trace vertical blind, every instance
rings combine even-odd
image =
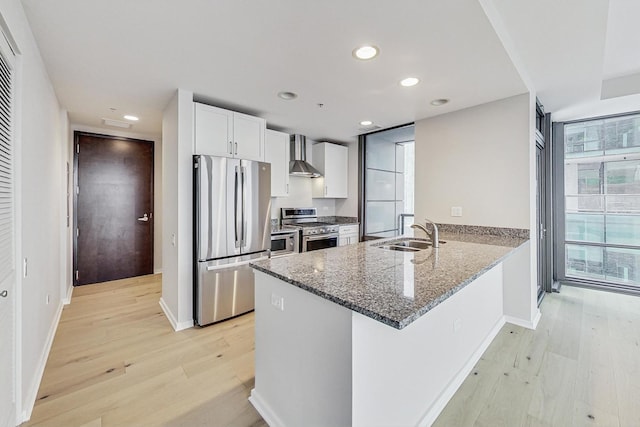
[[[12,70],[8,62],[0,50],[0,284],[12,273],[14,266],[14,199],[13,195],[14,187],[13,169],[12,118],[12,103],[13,97]]]

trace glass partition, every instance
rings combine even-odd
[[[405,229],[412,225],[414,176],[414,125],[409,125],[364,136],[364,194],[363,201],[364,207],[363,226],[365,239],[391,237],[403,234]]]

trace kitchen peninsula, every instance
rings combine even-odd
[[[415,252],[392,251],[381,247],[393,240],[368,242],[253,263],[256,276],[256,381],[250,400],[271,426],[318,425],[347,426],[430,425],[504,323],[503,292],[507,275],[503,274],[503,264],[527,244],[526,229],[510,236],[442,233],[440,249],[430,248]]]

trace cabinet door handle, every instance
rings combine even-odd
[[[230,145],[229,149],[229,151],[230,149],[229,154],[233,154],[233,142],[231,141],[229,141],[229,147]]]
[[[235,155],[239,154],[238,153],[238,144],[239,143],[235,142]]]
[[[327,196],[328,191],[328,187],[329,186],[325,185],[325,190],[324,195]]]

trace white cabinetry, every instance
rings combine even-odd
[[[312,150],[312,165],[317,168],[323,176],[322,178],[315,178],[313,184],[313,198],[348,198],[348,147],[325,142],[314,144]]]
[[[290,137],[288,134],[267,129],[265,136],[265,161],[271,163],[271,197],[287,197],[289,194],[289,172],[290,150]]]
[[[350,224],[348,225],[341,225],[339,228],[339,233],[338,246],[343,246],[351,244],[359,243],[359,224]]]
[[[249,160],[264,161],[264,146],[266,121],[263,119],[203,104],[195,103],[195,153],[198,154],[240,158]]]

